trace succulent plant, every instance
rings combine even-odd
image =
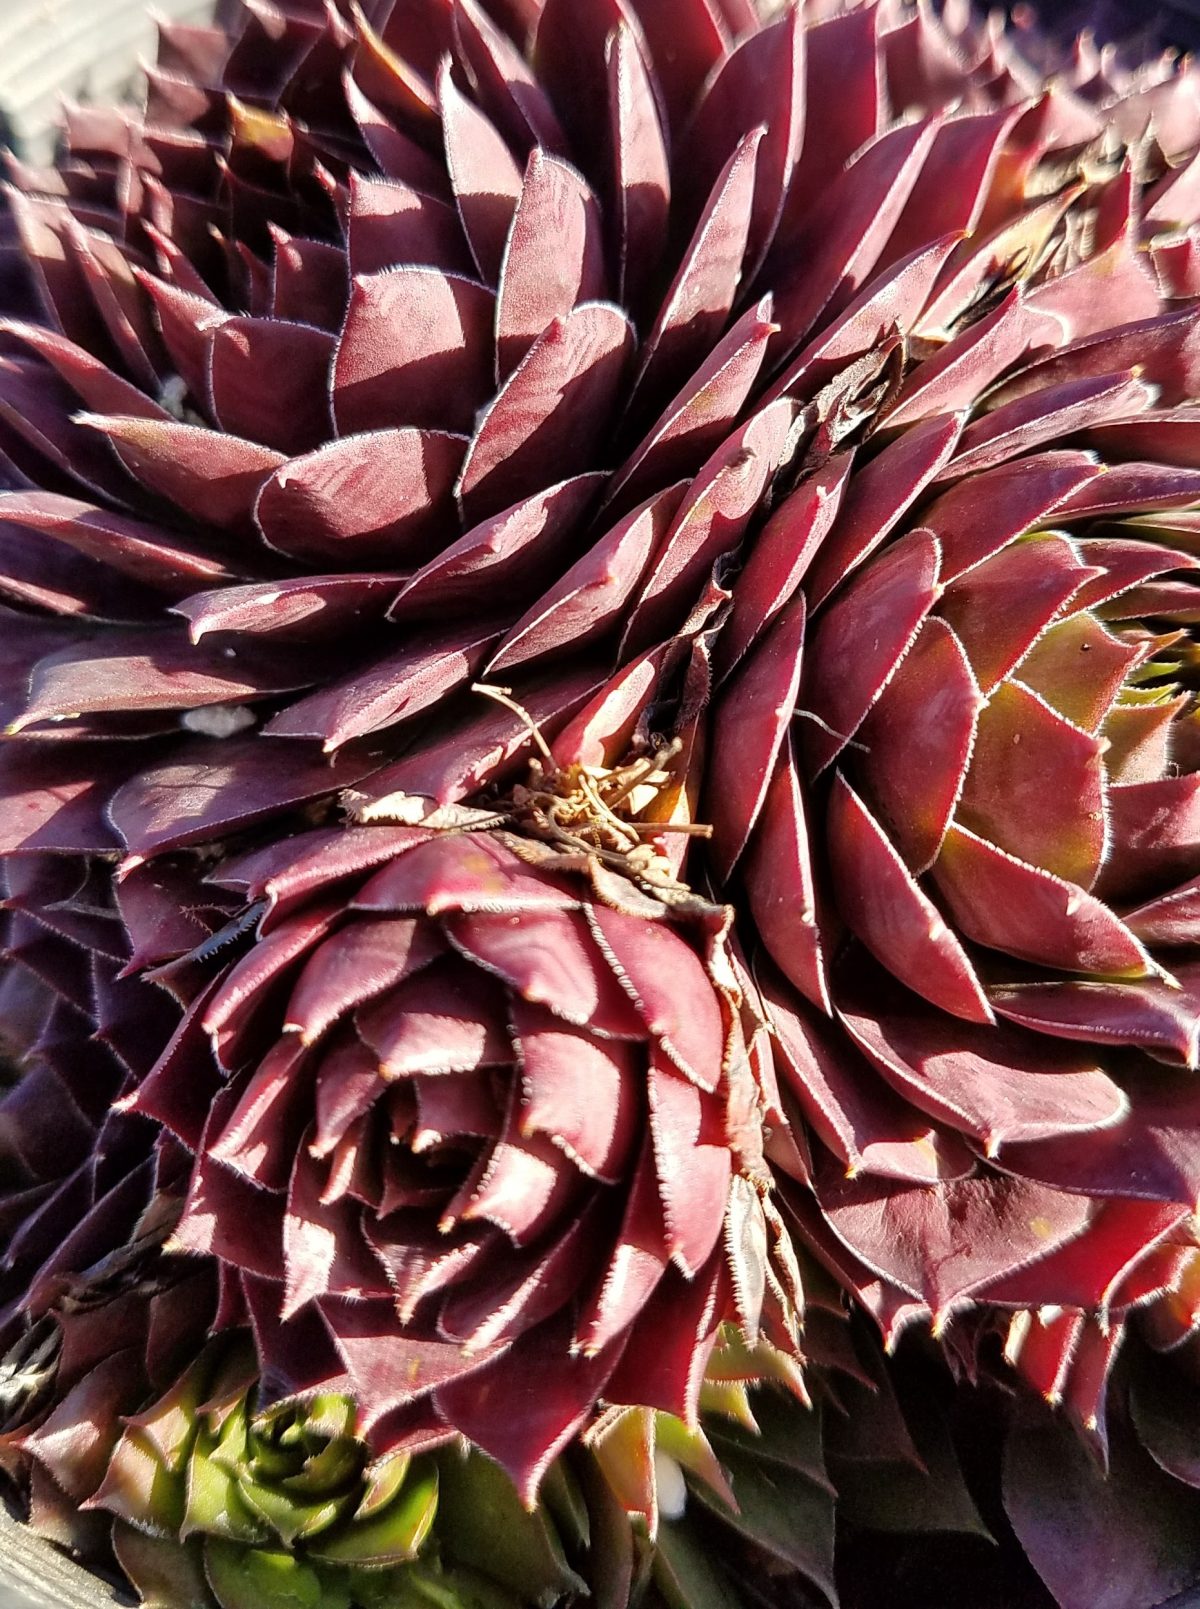
[[[1196,1465],[1168,1450],[1153,1410],[1167,1331],[1188,1355],[1200,1191],[1197,654],[1200,109],[1191,65],[1056,48],[947,4],[655,0],[254,0],[226,30],[165,27],[143,115],[75,108],[53,173],[15,167],[0,248],[0,587],[3,1042],[23,1071],[0,1107],[7,1419],[17,1462],[95,1376],[103,1324],[125,1303],[131,1413],[168,1387],[145,1312],[187,1274],[220,1287],[202,1327],[250,1326],[263,1397],[224,1416],[248,1492],[273,1458],[344,1456],[351,1422],[392,1469],[459,1435],[501,1464],[529,1504],[563,1461],[636,1449],[644,1476],[659,1436],[696,1435],[714,1360],[742,1348],[764,1375],[848,1362],[816,1310],[802,1342],[800,1261],[814,1255],[888,1342],[927,1324],[965,1383],[1003,1379],[1015,1394],[1006,1497],[1015,1533],[1064,1609],[1087,1591],[1031,1521],[1028,1447],[1074,1418],[1086,1470],[1113,1410],[1114,1485],[1071,1486],[1100,1530],[1129,1469],[1156,1459],[1173,1495],[1134,1533],[1124,1609],[1190,1584]],[[896,1517],[860,1477],[888,1461],[843,1427],[834,1456],[846,1523],[885,1532]],[[742,1594],[834,1593],[834,1573],[783,1552],[791,1574]],[[621,1510],[654,1531],[662,1494],[625,1472]],[[1066,1405],[1049,1431],[1023,1420],[1022,1379]],[[604,1589],[614,1609],[641,1590],[633,1565]],[[913,1530],[945,1524],[913,1500]]]

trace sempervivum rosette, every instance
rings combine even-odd
[[[162,1059],[130,1103],[196,1146],[197,1161],[174,1245],[216,1256],[256,1322],[264,1370],[280,1390],[299,1391],[344,1372],[377,1446],[455,1429],[495,1456],[531,1497],[548,1462],[604,1399],[658,1407],[693,1420],[706,1359],[723,1321],[755,1334],[763,1317],[776,1345],[794,1348],[795,1279],[783,1251],[783,1284],[767,1254],[758,1091],[741,1034],[738,1000],[722,947],[725,914],[679,891],[682,903],[661,903],[597,862],[575,872],[563,851],[486,828],[475,831],[383,825],[322,830],[223,865],[220,879],[266,905],[258,942],[199,995]],[[195,1111],[212,1104],[199,1133]]]

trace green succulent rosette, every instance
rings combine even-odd
[[[260,1407],[250,1347],[240,1342],[211,1349],[152,1407],[126,1419],[90,1508],[106,1510],[114,1519],[114,1549],[125,1573],[152,1609],[414,1609],[516,1609],[524,1597],[467,1565],[444,1562],[433,1534],[442,1478],[439,1458],[400,1451],[374,1460],[358,1434],[355,1406],[345,1397],[329,1393]]]

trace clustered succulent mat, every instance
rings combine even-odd
[[[906,1609],[1152,1609],[1200,1583],[1200,586],[1200,78],[1187,63],[1051,45],[1027,24],[894,0],[414,0],[247,0],[226,30],[165,26],[143,113],[73,109],[53,172],[15,165],[0,228],[1,1031],[9,1068],[0,1110],[0,1469],[30,1525],[157,1609]]]

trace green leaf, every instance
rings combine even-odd
[[[421,1461],[410,1470],[408,1479],[391,1504],[366,1518],[352,1520],[333,1535],[325,1535],[308,1551],[314,1559],[357,1566],[395,1564],[415,1559],[428,1535],[438,1510],[439,1476],[437,1466],[431,1461]]]
[[[737,1448],[753,1458],[779,1464],[805,1476],[816,1484],[828,1487],[822,1448],[822,1418],[817,1410],[804,1405],[783,1390],[765,1388],[755,1392],[751,1400],[753,1413],[759,1427],[757,1433],[736,1424],[721,1422],[705,1425],[714,1446]]]
[[[300,1540],[314,1537],[329,1529],[345,1514],[353,1501],[354,1493],[314,1503],[307,1503],[294,1499],[288,1491],[261,1484],[253,1479],[242,1479],[237,1484],[238,1493],[250,1512],[263,1521],[286,1546],[292,1547]]]
[[[184,1537],[199,1533],[247,1544],[266,1542],[270,1538],[268,1529],[243,1502],[236,1479],[226,1466],[216,1462],[210,1454],[213,1438],[203,1433],[199,1438],[188,1468],[185,1512],[179,1533]]]
[[[698,1525],[690,1517],[683,1520],[661,1523],[654,1556],[653,1575],[655,1583],[670,1609],[743,1609],[742,1604],[711,1558],[707,1542],[717,1541],[710,1526]]]
[[[584,1552],[589,1543],[589,1522],[587,1506],[575,1477],[561,1458],[551,1465],[542,1482],[540,1498],[560,1532],[574,1548]]]
[[[911,1391],[904,1402],[905,1418],[925,1471],[908,1462],[874,1463],[857,1459],[830,1459],[841,1514],[861,1527],[896,1533],[945,1533],[971,1535],[991,1540],[991,1534],[979,1514],[965,1482],[948,1427],[932,1392],[928,1398]]]
[[[586,1593],[586,1584],[567,1563],[560,1539],[547,1514],[540,1509],[531,1514],[523,1506],[510,1478],[497,1464],[479,1453],[466,1457],[453,1448],[437,1455],[442,1480],[437,1531],[445,1555],[454,1562],[478,1570],[514,1591],[524,1602],[534,1605],[551,1604],[568,1593]]]
[[[756,1454],[714,1437],[714,1442],[730,1481],[739,1508],[731,1511],[708,1487],[698,1484],[690,1488],[699,1502],[721,1517],[734,1529],[777,1559],[801,1572],[833,1600],[836,1596],[833,1580],[834,1531],[834,1500],[831,1488],[784,1464],[759,1458]]]
[[[184,1544],[172,1539],[152,1536],[118,1521],[113,1524],[112,1539],[117,1560],[142,1600],[142,1609],[213,1609],[214,1601],[203,1567],[203,1552],[200,1544]]]
[[[122,1436],[109,1462],[103,1481],[86,1506],[104,1510],[142,1528],[173,1537],[179,1532],[185,1509],[185,1483],[182,1477],[171,1472],[163,1462],[156,1448],[146,1440],[144,1430],[128,1429]]]
[[[244,1547],[212,1537],[205,1545],[205,1567],[210,1585],[222,1609],[350,1609],[352,1598],[347,1586],[320,1575],[310,1565],[287,1552]]]

